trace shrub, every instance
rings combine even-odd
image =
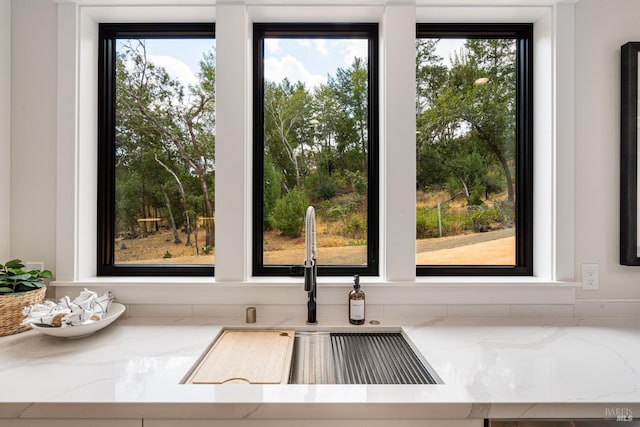
[[[335,222],[343,218],[346,214],[344,206],[338,203],[334,203],[333,201],[329,200],[325,200],[320,203],[317,211],[317,215],[322,217],[325,220],[329,222]]]
[[[460,182],[457,178],[453,177],[450,177],[445,184],[445,187],[449,194],[452,198],[456,196],[463,188]]]
[[[498,222],[504,227],[513,227],[515,220],[515,202],[513,201],[503,200],[505,201],[496,202],[494,206],[498,214],[497,222]]]
[[[318,187],[316,196],[320,200],[327,200],[332,198],[336,195],[337,191],[337,185],[333,178],[329,177],[325,177],[320,180]]]
[[[468,216],[470,223],[471,228],[476,231],[487,231],[490,227],[491,224],[497,222],[499,217],[497,209],[493,208],[489,208],[485,206],[474,206],[468,208]]]
[[[348,242],[348,246],[366,246],[367,244],[367,240],[365,239],[350,239]]]
[[[359,195],[365,195],[367,191],[367,177],[358,171],[346,171],[346,174],[350,181],[351,181],[352,187]]]
[[[276,204],[280,196],[281,178],[269,157],[266,157],[264,164],[264,182],[263,187],[264,195],[263,212],[264,224],[263,226],[266,231],[276,227],[273,212]]]
[[[433,209],[418,209],[416,213],[416,235],[418,239],[423,239],[428,238],[439,237],[439,231],[437,214],[437,210]]]
[[[294,189],[277,201],[274,210],[274,219],[277,227],[286,237],[300,237],[303,229],[306,210],[309,204],[309,197],[304,191],[296,188]]]
[[[482,205],[483,203],[482,199],[485,195],[486,191],[486,187],[483,184],[480,179],[477,178],[474,182],[470,190],[470,204],[474,206]]]
[[[344,226],[340,228],[339,232],[344,236],[351,239],[355,239],[362,240],[366,239],[367,235],[367,221],[363,216],[359,215],[351,215],[346,221]]]
[[[473,224],[468,210],[461,212],[455,212],[446,204],[441,205],[442,236],[455,235],[473,228]],[[416,211],[416,238],[420,239],[440,237],[440,233],[438,221],[438,213],[437,208],[418,208]]]

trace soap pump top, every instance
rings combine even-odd
[[[359,290],[360,288],[360,282],[359,275],[357,274],[355,275],[354,276],[354,284],[353,286],[355,290]]]

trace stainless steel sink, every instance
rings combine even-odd
[[[298,331],[295,337],[290,384],[436,384],[440,382],[421,356],[415,353],[401,332],[356,333],[328,332],[312,332]]]

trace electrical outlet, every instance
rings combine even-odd
[[[598,279],[598,264],[582,264],[582,286],[583,290],[599,290]]]

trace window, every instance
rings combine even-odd
[[[253,275],[301,275],[304,256],[303,230],[305,211],[309,204],[315,207],[317,220],[318,266],[319,275],[378,275],[378,82],[377,71],[378,33],[377,24],[254,24],[254,59],[253,260]]]
[[[416,57],[416,252],[417,275],[531,275],[533,259],[533,177],[532,24],[475,24],[471,25],[419,24],[417,28]]]
[[[215,163],[215,42],[213,24],[100,24],[98,158],[98,275],[212,275],[215,258],[215,208],[214,197]]]

